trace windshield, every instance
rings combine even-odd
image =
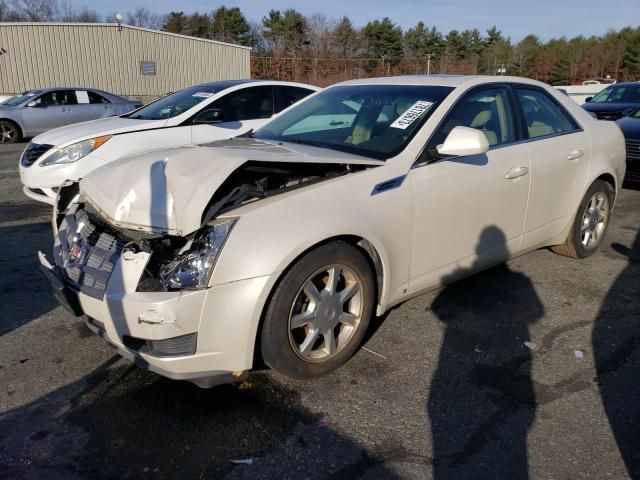
[[[610,86],[598,93],[591,101],[593,103],[640,103],[640,84],[634,85],[630,85],[618,85]]]
[[[185,112],[218,92],[221,88],[214,86],[194,86],[166,96],[131,113],[123,116],[125,118],[148,120],[159,120],[172,118]]]
[[[41,92],[37,90],[32,91],[26,91],[21,94],[10,98],[1,103],[4,106],[17,106],[27,101],[34,99],[35,96]]]
[[[254,134],[255,138],[312,145],[384,160],[393,156],[400,152],[442,101],[454,89],[447,87],[399,85],[354,85],[330,88],[313,97],[303,101],[299,104],[281,115]]]

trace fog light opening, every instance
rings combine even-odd
[[[148,354],[159,357],[180,356],[195,355],[197,340],[197,333],[189,334],[162,340],[147,340],[146,344],[147,346]]]

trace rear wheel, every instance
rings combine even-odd
[[[14,143],[19,142],[22,138],[21,132],[19,127],[13,122],[5,120],[0,120],[0,144],[10,143]]]
[[[590,187],[582,201],[575,218],[573,225],[566,242],[562,245],[552,247],[553,251],[559,254],[575,258],[585,258],[595,253],[602,243],[609,224],[614,193],[610,184],[602,180],[596,180]]]
[[[302,257],[285,275],[275,291],[267,308],[261,338],[261,348],[265,363],[275,370],[293,378],[311,378],[331,372],[346,362],[358,348],[366,331],[373,311],[375,290],[371,268],[363,254],[348,243],[340,241],[324,245]]]

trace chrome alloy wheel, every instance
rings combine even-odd
[[[583,215],[580,232],[581,242],[585,249],[590,250],[596,248],[599,243],[607,224],[609,213],[609,197],[603,192],[596,192],[589,201]]]
[[[363,294],[362,281],[350,268],[340,264],[333,264],[316,271],[306,280],[296,296],[289,317],[289,339],[295,353],[304,360],[311,362],[322,362],[336,355],[347,345],[357,330],[363,314]]]
[[[17,137],[18,132],[17,132],[16,128],[11,125],[7,123],[2,123],[0,126],[0,143],[14,143]]]

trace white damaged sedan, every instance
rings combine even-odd
[[[112,163],[87,175],[77,187],[61,188],[54,222],[55,242],[52,263],[40,254],[43,271],[58,299],[126,357],[159,374],[208,386],[243,378],[258,360],[295,379],[314,377],[335,370],[357,351],[373,315],[379,315],[408,298],[537,248],[550,246],[558,253],[578,258],[591,256],[602,243],[626,166],[623,136],[614,124],[599,122],[565,96],[541,83],[514,77],[413,76],[350,81],[329,88],[302,101],[251,135],[206,145],[151,152]]]

